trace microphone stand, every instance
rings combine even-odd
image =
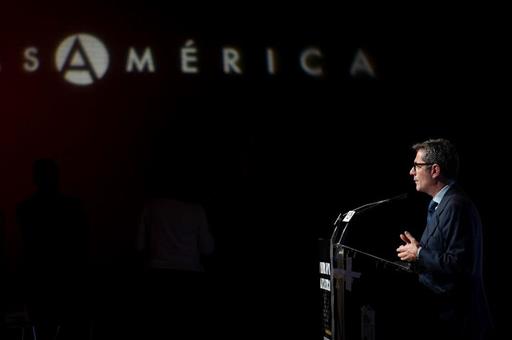
[[[334,265],[334,246],[336,243],[336,248],[340,248],[338,262],[339,268],[345,269],[345,249],[368,256],[380,262],[398,267],[403,270],[410,271],[409,267],[403,264],[396,263],[379,257],[348,246],[342,243],[350,221],[354,215],[385,203],[407,198],[408,194],[402,194],[397,196],[390,198],[368,203],[338,215],[334,223],[334,229],[330,239],[330,247],[331,287],[334,287],[335,268]],[[344,281],[341,275],[336,275],[336,286],[338,307],[338,319],[340,323],[339,327],[335,327],[335,294],[331,294],[331,324],[334,326],[332,330],[332,339],[336,340],[336,329],[339,328],[341,335],[341,339],[346,339],[345,316],[344,306],[345,296]],[[338,242],[335,241],[340,226],[342,222],[346,222]]]

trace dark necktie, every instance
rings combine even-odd
[[[427,225],[430,224],[431,221],[436,208],[438,204],[438,203],[432,200],[431,200],[429,204],[427,216]]]

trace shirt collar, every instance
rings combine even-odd
[[[448,190],[452,185],[454,183],[450,183],[446,185],[433,197],[433,199],[432,200],[439,204],[442,200]]]

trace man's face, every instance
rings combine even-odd
[[[432,168],[431,164],[425,162],[423,158],[424,154],[425,153],[423,149],[419,149],[416,154],[414,161],[414,165],[412,167],[410,171],[410,175],[412,176],[416,186],[416,191],[422,192],[429,193],[429,188],[433,185],[434,181],[431,172]]]

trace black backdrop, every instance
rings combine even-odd
[[[55,157],[61,165],[63,190],[83,198],[91,223],[90,249],[93,267],[109,268],[122,282],[129,267],[136,222],[146,185],[155,173],[179,175],[205,206],[217,244],[217,251],[208,268],[215,279],[212,318],[217,321],[219,332],[317,336],[319,328],[317,238],[329,236],[333,220],[341,210],[415,189],[408,173],[413,156],[410,150],[411,143],[442,135],[458,144],[462,159],[462,183],[480,208],[486,229],[486,279],[496,319],[503,290],[500,279],[500,246],[507,196],[502,177],[506,169],[506,113],[501,104],[500,75],[493,63],[498,30],[489,25],[484,29],[454,12],[431,16],[414,11],[402,16],[375,9],[333,8],[320,4],[305,8],[261,4],[256,8],[230,4],[204,7],[125,3],[121,5],[88,3],[75,6],[60,1],[51,6],[27,4],[1,12],[0,35],[0,151],[1,209],[5,217],[4,231],[8,267],[15,272],[19,251],[19,237],[14,221],[14,205],[30,193],[30,165],[36,157]],[[53,52],[63,38],[82,31],[101,38],[112,55],[107,76],[91,86],[78,87],[65,82],[54,67]],[[128,48],[151,46],[158,67],[154,74],[127,74],[124,69]],[[325,75],[319,79],[306,75],[299,67],[299,53],[309,46],[318,46],[324,54]],[[179,72],[179,50],[187,39],[193,39],[200,50],[200,75],[184,75]],[[244,55],[244,75],[223,75],[219,53],[223,46],[238,46]],[[373,63],[377,78],[354,78],[348,74],[357,49],[363,49]],[[23,49],[36,45],[41,64],[36,73],[23,72]],[[264,48],[272,46],[278,51],[279,73],[273,76],[264,73]],[[413,194],[409,216],[422,215],[423,196]]]

